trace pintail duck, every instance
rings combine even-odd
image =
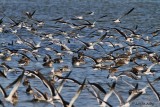
[[[54,64],[54,60],[52,60],[52,58],[49,54],[45,54],[47,55],[43,58],[43,62],[45,63],[41,64],[45,67],[50,67],[50,69],[53,65]]]
[[[62,70],[61,69],[55,70],[54,67],[53,67],[50,73],[52,73],[49,75],[53,77],[56,76],[62,76]]]
[[[27,95],[28,94],[32,94],[34,92],[29,83],[28,86],[26,90]]]
[[[122,66],[128,64],[129,64],[130,60],[127,58],[122,58],[124,59],[119,59],[115,61],[115,65],[118,66]]]
[[[23,83],[21,83],[25,86],[28,86],[30,83],[27,77],[25,77]]]
[[[53,59],[53,62],[56,63],[62,63],[63,61],[62,57],[61,56],[58,58]]]
[[[22,56],[22,57],[18,62],[18,64],[22,66],[26,66],[29,65],[30,61],[30,58],[26,57],[27,56]]]
[[[137,64],[139,65],[132,67],[131,72],[132,72],[136,75],[137,75],[145,69],[146,69],[147,64],[146,66],[146,64],[142,65]]]
[[[136,53],[135,57],[136,59],[147,60],[148,59],[148,55],[146,54],[142,54]]]
[[[5,55],[5,53],[3,57],[2,55],[1,58],[3,61],[11,61],[12,60],[12,56],[10,55]]]
[[[51,60],[49,61],[48,61],[42,64],[44,67],[49,67],[49,68],[53,67],[54,62]]]
[[[85,63],[84,58],[80,58],[80,60],[78,57],[74,57],[73,55],[72,60],[72,65],[80,66],[80,64],[84,64]]]
[[[109,73],[107,77],[108,78],[109,78],[113,79],[117,81],[118,79],[115,75],[116,71],[117,73],[118,71],[117,67],[110,67],[109,69]]]
[[[18,55],[18,50],[14,49],[4,48],[3,50],[7,51],[6,52],[12,56],[14,55]]]
[[[62,72],[66,72],[71,71],[69,67],[66,65],[60,68],[62,71]]]

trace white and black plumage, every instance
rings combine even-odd
[[[106,93],[103,99],[103,101],[100,106],[104,107],[108,105],[106,103],[107,101],[110,97],[112,95],[114,88],[115,90],[116,82],[113,82],[112,86],[110,86],[110,88],[109,92]]]
[[[7,101],[13,104],[15,103],[14,100],[13,96],[17,90],[19,86],[20,85],[24,75],[24,70],[20,76],[18,76],[18,77],[14,82],[9,85],[10,87],[10,85],[14,85],[13,89],[11,90],[9,95],[7,95],[6,91],[0,84],[0,90],[2,93],[6,101]]]
[[[73,104],[78,97],[82,91],[85,85],[86,80],[85,78],[82,84],[79,88],[75,95],[74,96],[71,100],[68,106],[69,107],[73,107]]]
[[[44,85],[48,88],[50,92],[52,97],[53,97],[57,94],[55,94],[55,90],[51,83],[38,71],[29,71],[25,72],[25,75],[32,76],[32,75],[41,80]]]
[[[154,72],[151,72],[151,68],[155,66],[157,64],[154,63],[150,65],[147,69],[148,70],[143,70],[142,73],[146,75],[152,74],[153,76]]]
[[[147,81],[149,86],[153,92],[156,96],[158,100],[159,102],[160,100],[160,95],[153,86],[148,79],[147,77]]]
[[[126,103],[120,94],[115,90],[113,90],[114,93],[118,99],[120,103],[120,107],[129,107],[131,102],[137,98],[143,93],[141,92],[136,92],[136,91],[131,93],[131,95],[127,98]]]
[[[119,18],[114,21],[116,23],[120,23],[121,22],[120,19],[126,16],[134,10],[136,8],[133,8],[131,9],[127,12],[119,17]]]
[[[39,90],[36,88],[33,89],[37,92],[37,95],[36,93],[35,95],[35,91],[33,95],[34,95],[34,100],[43,101],[49,102],[49,103],[53,104],[53,100],[51,96],[50,98],[47,93],[44,93]],[[37,96],[38,93],[38,95],[39,95],[41,96]]]

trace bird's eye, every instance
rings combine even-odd
[[[25,73],[23,74],[28,75],[29,73],[29,71],[25,71]]]

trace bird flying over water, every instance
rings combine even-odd
[[[120,17],[113,22],[117,23],[120,23],[121,21],[119,20],[131,13],[135,8],[133,8],[131,9],[127,12],[120,16]]]

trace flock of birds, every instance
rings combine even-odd
[[[19,100],[20,93],[18,93],[20,84],[26,88],[26,94],[33,97],[32,101],[39,102],[43,101],[52,104],[56,106],[55,102],[59,102],[65,107],[73,107],[76,100],[78,100],[79,95],[85,90],[95,99],[100,106],[105,107],[113,107],[112,102],[109,102],[109,98],[115,95],[119,102],[119,107],[126,107],[130,106],[132,102],[137,100],[140,97],[146,94],[147,89],[151,89],[158,101],[160,101],[160,96],[154,85],[156,83],[160,80],[160,77],[156,77],[158,74],[158,70],[152,69],[159,66],[160,58],[158,52],[158,48],[160,44],[158,40],[160,29],[157,29],[147,34],[147,31],[142,34],[138,33],[138,26],[132,29],[124,27],[104,27],[97,26],[107,15],[102,16],[95,20],[90,20],[95,13],[93,12],[87,12],[79,16],[75,16],[68,19],[61,17],[47,21],[43,21],[35,18],[37,10],[32,12],[25,12],[23,19],[17,20],[5,15],[0,20],[0,32],[1,37],[12,38],[0,44],[0,78],[6,78],[6,81],[12,79],[9,75],[13,74],[17,77],[13,82],[4,87],[1,81],[0,84],[0,89],[2,96],[0,103],[4,107],[6,102],[16,105]],[[101,85],[95,82],[91,82],[86,76],[80,81],[69,76],[74,72],[74,68],[84,68],[88,66],[90,70],[100,72],[107,72],[108,76],[103,79],[108,81],[107,85],[108,89],[106,89]],[[61,92],[64,85],[68,84],[68,82],[75,83],[78,87],[78,89],[73,97],[68,102]],[[118,90],[118,82],[122,82],[127,87],[131,87],[128,91],[128,97],[126,101]],[[46,90],[40,90],[37,83],[37,87],[33,87],[31,82],[34,78],[42,82],[44,86],[48,89],[48,93]],[[133,12],[135,8],[132,8],[117,19],[112,22],[116,24],[123,23],[123,18]],[[143,80],[146,85],[145,87],[139,88],[139,84],[136,80]],[[48,26],[49,22],[54,26]],[[132,81],[132,83],[129,82],[126,78]],[[8,88],[11,91],[8,93]]]

